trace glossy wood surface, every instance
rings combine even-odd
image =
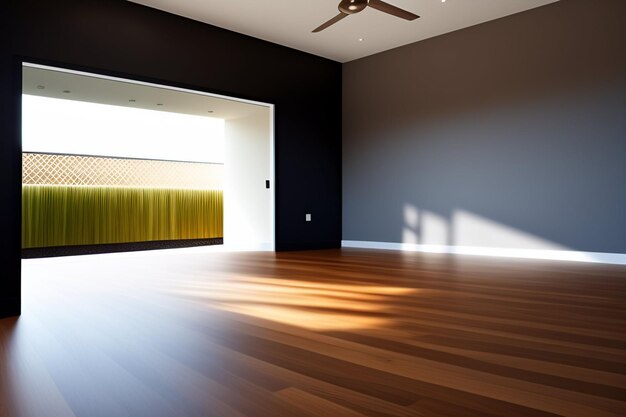
[[[586,264],[504,260],[347,249],[289,253],[231,253],[176,250],[23,261],[24,314],[18,319],[0,320],[0,416],[109,416],[214,416],[218,417],[281,416],[381,417],[400,416],[458,417],[523,416],[626,416],[626,268]]]

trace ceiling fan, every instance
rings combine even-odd
[[[316,33],[321,31],[338,22],[349,15],[359,13],[369,6],[375,9],[403,19],[411,21],[421,17],[417,15],[387,3],[381,0],[341,0],[338,6],[340,13],[336,16],[315,29],[311,32]]]

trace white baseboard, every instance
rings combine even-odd
[[[342,247],[351,248],[377,249],[386,250],[397,250],[401,251],[468,255],[511,258],[533,259],[565,261],[597,263],[621,265],[626,265],[626,254],[552,250],[519,249],[463,246],[437,245],[427,245],[384,242],[342,240]]]

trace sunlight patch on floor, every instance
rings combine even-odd
[[[419,289],[389,286],[334,284],[302,280],[276,279],[240,275],[217,281],[193,281],[182,285],[183,289],[174,289],[174,293],[221,310],[243,314],[318,331],[340,330],[384,327],[391,323],[387,306],[391,299],[415,294]]]

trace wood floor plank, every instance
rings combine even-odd
[[[333,402],[301,390],[296,388],[288,388],[275,393],[276,396],[302,410],[302,412],[311,417],[322,416],[347,417],[366,417],[365,415],[357,412],[346,407],[341,406]]]
[[[471,417],[626,416],[626,267],[540,261],[495,260],[471,257],[348,249],[285,253],[169,251],[24,260],[22,318],[0,320],[0,417],[95,416],[241,417],[290,416],[409,417]]]
[[[246,336],[242,345],[245,352],[274,361],[291,369],[297,369],[302,373],[313,372],[305,363],[300,362],[302,357],[307,356],[315,363],[321,366],[318,377],[350,384],[353,376],[345,376],[345,370],[352,369],[358,373],[363,387],[370,390],[371,395],[384,395],[386,400],[400,403],[411,400],[411,395],[404,394],[400,387],[413,387],[412,381],[419,381],[455,389],[480,395],[482,391],[488,390],[493,398],[532,408],[557,413],[572,408],[572,415],[584,415],[592,410],[600,414],[602,410],[610,412],[597,415],[610,415],[614,412],[619,415],[626,410],[622,402],[586,394],[580,389],[574,392],[570,390],[518,379],[513,371],[507,376],[501,376],[491,372],[475,370],[469,367],[458,367],[448,362],[439,362],[421,357],[407,359],[406,354],[376,348],[366,344],[343,343],[339,341],[331,344],[307,340],[285,333],[274,332],[268,341],[254,336]],[[396,381],[391,384],[398,387],[397,393],[389,389],[389,385],[367,384],[371,381]],[[526,392],[524,397],[519,397],[518,392]],[[477,386],[476,381],[482,381]]]
[[[75,413],[71,409],[56,383],[50,375],[50,371],[32,345],[34,341],[25,334],[23,328],[29,326],[33,320],[32,318],[22,318],[0,320],[0,335],[4,348],[2,352],[2,381],[0,402],[6,416],[10,417],[23,415],[30,416],[41,416],[52,415],[60,417],[74,417]]]

